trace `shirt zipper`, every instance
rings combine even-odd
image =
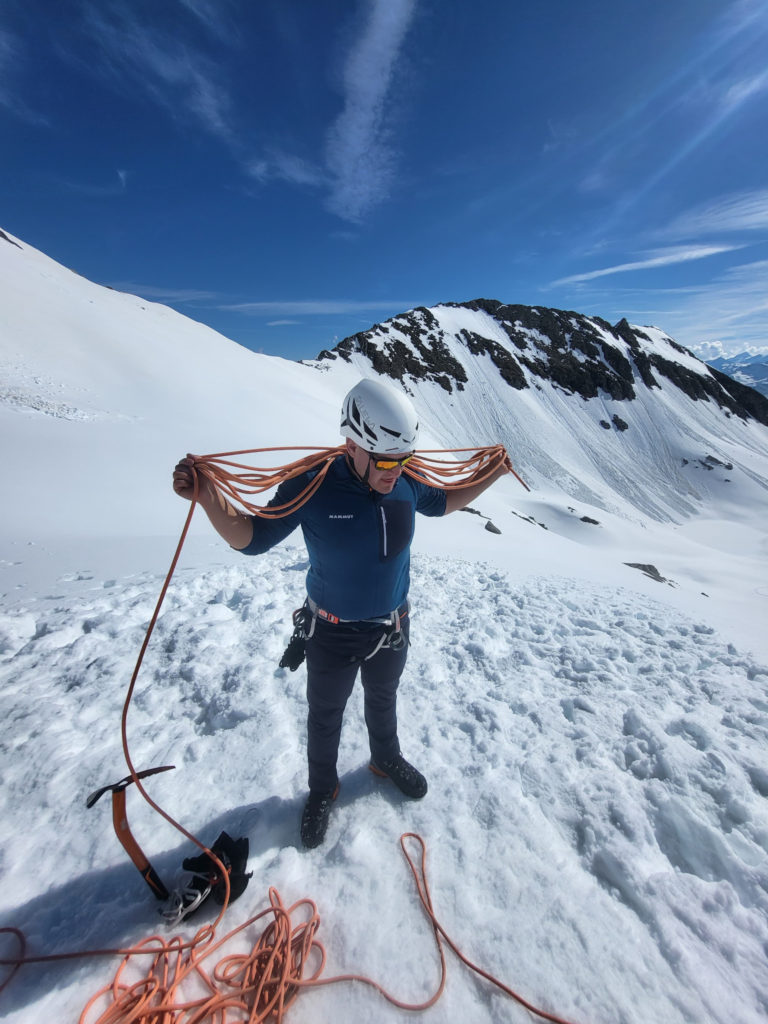
[[[383,549],[383,557],[387,559],[387,526],[386,515],[384,507],[380,504],[379,508],[381,516],[383,540],[382,539]]]

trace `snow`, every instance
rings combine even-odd
[[[414,388],[430,447],[504,440],[532,493],[506,478],[474,503],[481,514],[419,520],[412,564],[413,642],[400,696],[400,743],[431,782],[426,799],[411,803],[369,772],[359,687],[347,710],[340,756],[341,789],[324,846],[310,853],[299,848],[298,821],[306,791],[304,666],[293,674],[277,667],[290,632],[290,612],[302,602],[307,555],[298,535],[261,558],[245,559],[225,547],[198,513],[159,619],[128,717],[129,743],[137,766],[176,765],[145,784],[153,798],[207,843],[223,830],[250,838],[251,885],[224,917],[226,932],[266,905],[269,885],[289,904],[307,895],[318,903],[328,976],[351,971],[369,974],[403,1000],[426,1000],[438,982],[433,940],[397,845],[403,831],[424,836],[435,912],[467,956],[546,1009],[579,1022],[756,1024],[768,1014],[768,685],[766,492],[768,432],[664,388],[649,406],[614,403],[631,428],[616,437],[597,426],[602,408],[546,390],[510,395],[486,367],[474,369],[467,402],[428,383]],[[10,485],[0,535],[0,821],[0,924],[23,928],[32,955],[136,943],[158,929],[155,903],[112,832],[107,798],[86,810],[86,795],[126,773],[119,736],[124,694],[187,509],[170,491],[170,472],[179,455],[282,444],[335,444],[339,400],[363,367],[339,363],[326,372],[247,352],[166,309],[95,287],[31,249],[0,243],[4,392],[27,398],[0,402],[2,455]],[[23,967],[0,998],[8,1024],[73,1020],[118,964],[97,959]],[[447,991],[425,1020],[511,1021],[527,1015],[449,956]],[[286,1016],[293,1022],[412,1019],[360,985],[303,991]],[[191,846],[130,789],[127,809],[134,833],[163,879],[171,883]],[[708,453],[734,465],[731,471],[694,462]],[[632,460],[642,466],[641,487],[627,486]],[[625,563],[657,566],[664,584]],[[53,408],[82,409],[88,416],[58,416]],[[180,928],[189,937],[211,914]],[[687,443],[689,465],[676,461]]]
[[[633,325],[633,330],[641,333],[644,344],[647,349],[654,351],[663,358],[669,361],[676,362],[696,374],[702,374],[701,360],[684,348],[675,345],[670,337],[664,331],[652,326],[639,326]]]

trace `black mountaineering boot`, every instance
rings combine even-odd
[[[390,760],[378,762],[371,761],[370,768],[373,773],[380,776],[390,778],[397,787],[407,796],[413,799],[420,799],[426,795],[428,787],[427,782],[423,775],[413,766],[403,758],[401,754],[398,754]]]
[[[301,836],[302,844],[307,848],[315,848],[323,842],[327,829],[333,802],[337,796],[339,788],[338,784],[334,790],[326,791],[310,790],[302,815],[301,826]]]

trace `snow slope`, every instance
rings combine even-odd
[[[506,479],[476,502],[479,513],[419,522],[413,561],[414,642],[401,691],[401,742],[431,782],[426,799],[412,804],[368,773],[360,694],[350,700],[340,754],[341,791],[324,847],[305,853],[298,845],[298,820],[305,793],[305,670],[290,674],[276,667],[303,591],[306,553],[298,535],[259,559],[242,559],[197,521],[158,623],[129,716],[129,740],[137,765],[176,764],[147,783],[153,797],[208,843],[223,829],[250,838],[252,882],[224,920],[230,928],[266,905],[268,886],[276,886],[287,903],[308,895],[319,904],[329,975],[355,970],[372,975],[403,999],[423,1000],[437,984],[436,955],[396,841],[408,829],[425,836],[436,912],[466,954],[538,1004],[578,1022],[757,1024],[768,1013],[768,669],[764,427],[726,433],[719,449],[739,470],[685,468],[697,496],[677,499],[650,456],[660,421],[698,439],[718,424],[663,396],[630,426],[624,439],[644,438],[650,453],[626,454],[612,478],[585,445],[592,429],[590,406],[541,391],[505,416],[492,376],[476,367],[467,386],[486,396],[476,416],[426,383],[413,390],[426,424],[425,447],[506,440],[533,493]],[[134,943],[157,929],[154,901],[112,833],[106,801],[86,810],[88,792],[125,774],[118,727],[124,693],[186,509],[169,491],[170,470],[179,454],[277,444],[335,444],[339,398],[360,372],[353,363],[319,369],[254,355],[167,310],[93,286],[34,251],[0,242],[3,389],[0,428],[9,484],[0,534],[0,821],[0,924],[23,927],[33,954]],[[108,980],[115,963],[91,960],[25,967],[0,997],[0,1013],[12,1024],[76,1020],[89,995]],[[426,1020],[521,1021],[529,1016],[450,959],[447,990]],[[359,985],[303,992],[287,1015],[292,1022],[413,1019]],[[134,832],[163,878],[171,882],[190,846],[131,791],[127,803]],[[623,486],[632,458],[643,460],[647,513]],[[553,450],[551,478],[528,452]],[[656,566],[665,583],[625,562]]]
[[[176,457],[190,450],[200,454],[272,445],[335,443],[336,402],[315,390],[316,373],[295,363],[253,353],[164,306],[95,285],[29,247],[19,249],[0,239],[0,273],[2,281],[0,418],[3,461],[15,480],[24,479],[24,499],[5,508],[4,534],[14,536],[72,532],[78,535],[115,536],[173,532],[179,510],[164,486]],[[144,498],[138,480],[150,483],[151,500]],[[303,411],[299,419],[290,414],[296,406]]]

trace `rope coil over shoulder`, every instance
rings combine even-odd
[[[195,472],[212,483],[222,495],[235,501],[248,513],[265,518],[280,518],[291,514],[303,506],[319,488],[335,459],[346,452],[344,445],[332,448],[269,448],[192,457]],[[422,450],[403,467],[403,472],[419,482],[448,491],[460,490],[488,480],[504,464],[527,491],[527,486],[511,466],[506,450],[502,445],[478,449]],[[291,502],[268,507],[251,502],[247,497],[270,490],[282,483],[312,470],[318,470],[307,486]],[[284,466],[273,468],[249,466],[231,460],[243,455],[298,450],[313,452]],[[462,453],[475,453],[459,462],[431,457],[437,454]]]
[[[228,873],[215,854],[158,805],[146,791],[131,758],[127,734],[127,716],[141,665],[184,543],[197,502],[200,476],[209,479],[220,492],[256,515],[288,515],[310,499],[320,485],[332,462],[344,448],[306,449],[318,453],[274,469],[251,467],[229,461],[234,457],[265,452],[298,450],[287,448],[254,449],[194,459],[194,494],[188,516],[137,659],[126,696],[121,719],[122,746],[132,781],[149,805],[220,867],[224,884],[221,909],[213,923],[202,926],[190,940],[151,936],[135,946],[27,957],[25,936],[19,928],[0,927],[0,935],[10,935],[18,944],[18,955],[0,957],[0,965],[11,969],[0,985],[0,995],[21,965],[117,955],[123,958],[115,977],[90,999],[80,1017],[80,1024],[232,1024],[246,1020],[250,1024],[281,1024],[286,1010],[302,988],[356,981],[374,988],[388,1003],[407,1011],[423,1011],[434,1005],[444,992],[447,970],[444,945],[448,946],[466,965],[538,1017],[559,1024],[570,1023],[531,1004],[506,985],[470,961],[447,934],[435,915],[426,874],[426,844],[415,832],[400,836],[401,850],[414,879],[419,899],[433,930],[440,961],[440,979],[434,994],[422,1003],[409,1003],[397,999],[373,979],[353,973],[322,979],[327,954],[316,936],[320,921],[314,901],[305,898],[286,908],[275,888],[269,888],[269,906],[217,940],[216,931],[231,899]],[[468,487],[491,476],[508,458],[502,446],[472,451],[477,454],[457,464],[424,457],[435,453],[422,453],[404,468],[415,479],[450,490]],[[319,466],[319,473],[292,503],[270,509],[250,503],[246,497],[269,489],[286,480]],[[247,954],[227,955],[211,969],[205,962],[227,943],[265,918],[270,922]],[[137,957],[151,958],[143,977],[135,980]],[[408,849],[407,841],[415,842],[421,851],[417,863]],[[107,1006],[94,1018],[103,1002]],[[296,924],[294,914],[304,918]]]

